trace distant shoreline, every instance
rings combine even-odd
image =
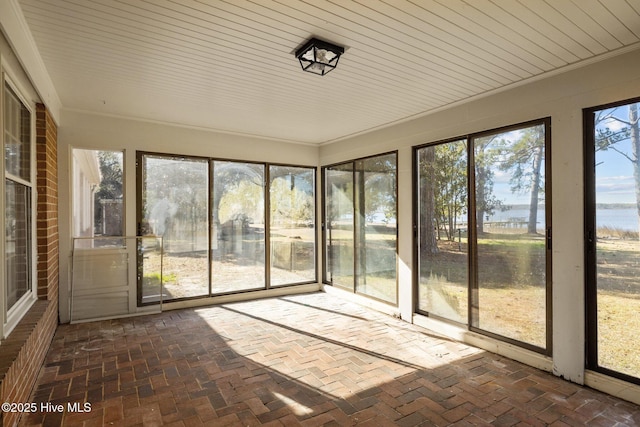
[[[635,209],[637,204],[633,203],[599,203],[595,205],[597,209]],[[508,205],[506,204],[500,209],[504,211],[509,210],[528,210],[531,206],[528,204],[514,204]],[[541,210],[545,208],[545,203],[538,204],[538,210]]]
[[[602,203],[600,204],[596,204],[596,208],[599,209],[635,209],[637,204],[633,203]]]

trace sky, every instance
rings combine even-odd
[[[631,161],[627,159],[621,154],[610,149],[605,151],[600,151],[596,153],[596,195],[597,203],[635,203],[635,185],[633,175],[633,167]],[[602,127],[607,127],[614,132],[626,126],[622,123],[613,119],[599,125]],[[616,143],[616,148],[631,157],[631,145],[630,140],[626,140]],[[624,106],[605,111],[612,112],[616,116],[628,120],[628,106]]]
[[[631,161],[615,150],[610,150],[596,152],[596,195],[597,203],[605,204],[616,203],[636,203],[635,191],[636,186],[633,175],[633,167]],[[493,169],[494,174],[493,194],[506,205],[530,204],[530,195],[528,191],[521,193],[512,193],[509,181],[512,171],[500,171],[497,167]],[[622,129],[627,125],[615,119],[610,119],[597,125],[603,129],[608,127],[613,133]],[[604,110],[623,120],[628,120],[628,106],[621,106],[614,109]],[[623,140],[615,144],[616,149],[631,157],[631,140]],[[517,130],[503,134],[499,137],[512,141],[516,141],[522,132]],[[544,196],[541,193],[541,201]]]

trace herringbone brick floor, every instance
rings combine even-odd
[[[316,293],[168,312],[142,317],[63,326],[58,329],[33,393],[32,401],[66,405],[70,402],[91,403],[90,412],[38,412],[23,416],[21,425],[47,425],[100,426],[104,425],[247,426],[327,426],[534,425],[640,425],[640,407],[560,379],[508,359],[442,338],[412,325],[322,293]]]

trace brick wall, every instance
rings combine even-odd
[[[29,403],[29,397],[58,323],[58,249],[57,166],[57,127],[44,106],[40,104],[37,106],[36,121],[37,191],[37,249],[38,253],[37,276],[37,290],[38,300],[12,332],[7,339],[0,343],[0,402]],[[4,426],[12,426],[18,423],[19,414],[0,412],[0,423]]]
[[[37,183],[38,198],[37,203],[37,242],[39,259],[37,271],[38,291],[38,297],[57,301],[58,295],[58,250],[59,246],[58,229],[58,195],[57,172],[57,127],[44,107],[40,103],[37,108],[36,129],[36,146],[37,168],[38,172]]]

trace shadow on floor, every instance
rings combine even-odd
[[[316,293],[168,312],[142,317],[59,326],[33,393],[32,402],[64,405],[64,413],[40,411],[22,416],[21,425],[210,425],[214,426],[295,425],[374,425],[514,425],[522,422],[532,425],[588,425],[640,425],[640,407],[565,381],[519,363],[430,333],[407,323],[321,293]],[[82,404],[90,403],[90,412],[69,412],[68,404]]]

